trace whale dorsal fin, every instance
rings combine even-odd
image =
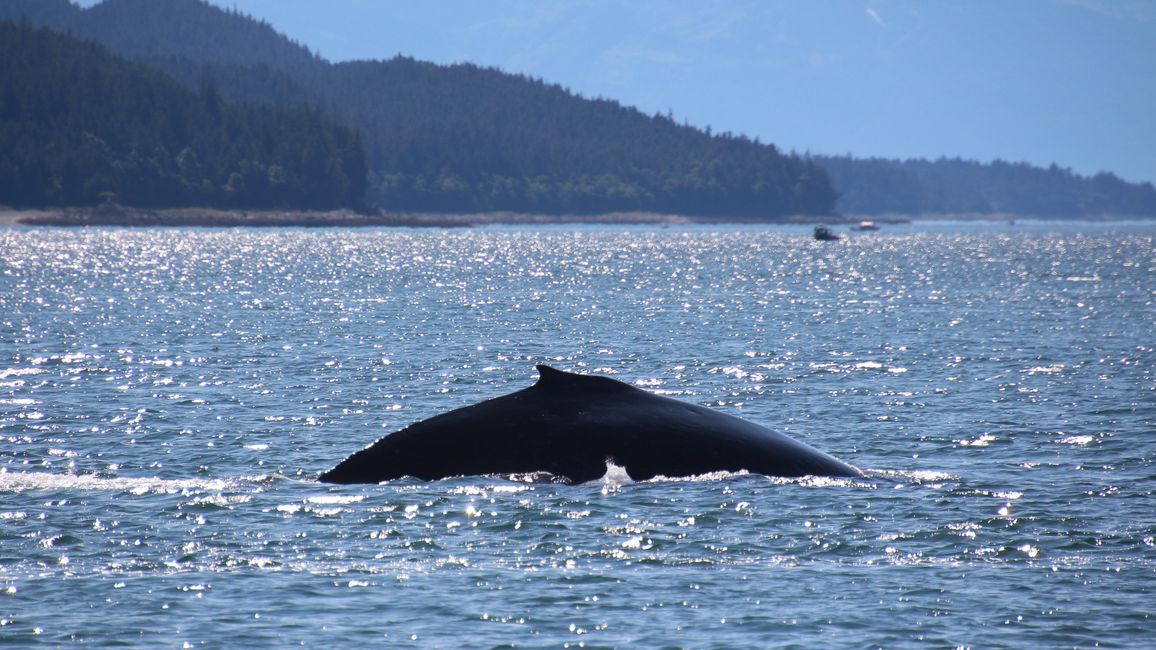
[[[573,376],[572,373],[568,373],[543,364],[537,364],[536,368],[539,374],[539,379],[536,385],[551,385],[566,382],[568,377]]]
[[[632,386],[611,378],[602,376],[577,374],[559,370],[543,364],[536,365],[539,375],[539,379],[535,386],[537,388],[555,388],[562,387],[574,389],[580,388],[606,390],[614,388],[633,389]]]

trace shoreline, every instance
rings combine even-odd
[[[327,211],[267,210],[222,210],[206,208],[184,208],[157,210],[145,210],[115,205],[90,208],[35,209],[0,209],[0,226],[45,226],[68,227],[102,226],[123,227],[387,227],[464,228],[492,225],[550,225],[573,224],[636,225],[739,224],[778,224],[857,223],[858,219],[835,215],[826,216],[796,215],[776,219],[704,217],[646,212],[615,212],[591,215],[557,215],[501,211],[480,213],[397,213],[391,212],[361,213],[346,209]]]
[[[1042,219],[1037,215],[995,213],[844,215],[795,215],[774,219],[693,216],[644,212],[616,212],[594,215],[557,215],[505,212],[468,213],[361,213],[350,210],[315,211],[273,210],[223,210],[204,208],[183,208],[159,210],[142,210],[120,206],[100,206],[93,208],[48,209],[0,209],[0,227],[33,226],[73,227],[99,226],[122,227],[381,227],[460,228],[495,225],[560,225],[571,224],[612,225],[707,225],[714,224],[819,225],[840,226],[857,224],[862,220],[870,220],[880,224],[901,224],[916,221],[965,221],[999,223]],[[1109,221],[1153,218],[1145,215],[1084,215],[1079,217],[1046,219],[1058,221]]]

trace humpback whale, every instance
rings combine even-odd
[[[430,481],[455,476],[547,472],[576,484],[604,477],[609,461],[623,468],[633,480],[646,480],[656,476],[687,477],[718,471],[746,471],[772,476],[863,476],[860,470],[810,446],[755,423],[711,409],[654,394],[608,377],[576,374],[538,364],[539,380],[531,387],[426,419],[389,434],[320,475],[319,481],[334,483],[375,483],[407,476]]]

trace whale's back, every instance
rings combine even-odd
[[[858,469],[796,440],[752,422],[697,405],[659,396],[607,377],[579,375],[539,365],[540,380],[530,388],[438,415],[388,435],[322,474],[319,480],[337,483],[377,482],[408,476],[429,480],[466,475],[548,472],[576,483],[597,479],[605,473],[607,460],[623,467],[635,481],[660,476],[689,476],[718,471],[747,471],[775,476],[829,475],[860,476]]]

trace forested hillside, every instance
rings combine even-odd
[[[323,61],[303,47],[278,33],[267,23],[234,11],[217,9],[199,0],[117,0],[96,4],[85,10],[66,0],[0,0],[0,19],[16,21],[23,20],[99,42],[120,55],[133,58],[182,58],[213,63],[227,63],[288,69],[323,65]]]
[[[1151,183],[1129,183],[1110,173],[1082,176],[1054,165],[1044,168],[1018,163],[997,161],[986,164],[959,159],[919,160],[857,159],[849,157],[817,157],[812,160],[828,170],[833,183],[841,193],[838,206],[841,211],[858,214],[1001,213],[1067,218],[1094,215],[1156,215],[1156,190]]]
[[[141,207],[202,206],[248,208],[300,207],[314,209],[361,206],[366,173],[363,149],[356,134],[305,108],[241,107],[222,100],[211,82],[195,93],[154,68],[120,59],[101,47],[26,24],[0,22],[0,171],[0,202],[12,205],[90,205],[110,200]]]
[[[611,100],[582,98],[555,84],[468,64],[442,66],[398,56],[390,60],[331,64],[273,30],[267,23],[196,0],[108,0],[84,10],[65,0],[0,0],[0,19],[23,19],[103,44],[119,54],[164,71],[198,94],[210,79],[224,99],[275,108],[308,106],[358,133],[366,151],[366,201],[392,210],[465,212],[497,210],[554,214],[639,210],[704,216],[774,218],[789,214],[827,214],[836,210],[855,214],[1009,213],[1056,217],[1111,214],[1156,215],[1156,190],[1150,183],[1132,184],[1106,173],[1087,178],[1053,165],[1049,169],[1007,162],[982,163],[952,159],[902,161],[785,154],[772,145],[732,134],[715,134],[682,124],[665,115],[646,115]],[[276,140],[294,132],[274,130],[268,136]]]
[[[827,214],[833,209],[835,196],[824,170],[800,157],[781,153],[774,146],[731,135],[711,135],[661,116],[648,116],[612,101],[582,99],[558,86],[471,65],[439,66],[407,59],[336,64],[324,62],[257,21],[192,0],[110,0],[83,11],[63,0],[8,0],[7,17],[20,16],[103,43],[118,52],[167,71],[192,89],[211,78],[225,98],[278,106],[308,104],[360,132],[370,161],[368,200],[390,209],[419,211],[516,211],[570,213],[640,210],[711,216],[774,217],[796,213]]]

